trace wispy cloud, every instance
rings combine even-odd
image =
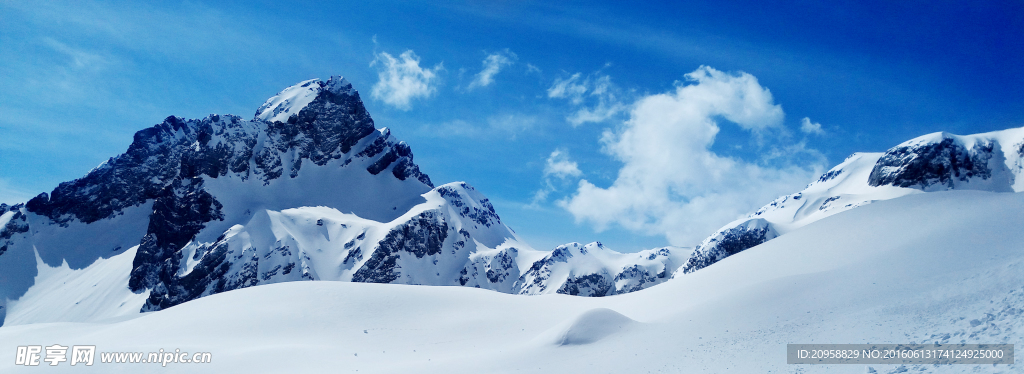
[[[546,160],[543,172],[543,187],[535,192],[531,204],[538,207],[540,203],[545,201],[550,194],[558,190],[555,184],[555,178],[562,184],[574,181],[583,175],[576,162],[571,160],[567,150],[563,148],[553,150]]]
[[[580,81],[581,73],[576,73],[567,78],[556,78],[554,82],[547,92],[549,98],[564,98],[569,100],[574,104],[582,104],[583,96],[588,90],[587,86],[578,82]]]
[[[547,97],[554,99],[566,99],[575,107],[575,111],[565,118],[574,127],[589,122],[602,122],[609,119],[622,112],[626,109],[620,98],[621,89],[613,83],[609,75],[592,74],[584,78],[581,73],[575,73],[568,77],[562,78],[556,78],[551,87],[547,91]]]
[[[63,30],[85,31],[91,34],[101,35],[106,44],[129,50],[176,57],[179,63],[192,63],[187,59],[181,59],[183,54],[219,52],[223,58],[231,59],[233,54],[256,50],[273,53],[248,54],[244,59],[251,60],[282,60],[290,58],[288,53],[299,52],[298,48],[286,43],[277,35],[236,15],[226,13],[200,3],[185,3],[167,7],[159,6],[135,7],[101,2],[59,2],[29,4],[4,3],[36,23],[47,26],[58,25]]]
[[[538,122],[538,117],[531,115],[527,115],[519,113],[511,114],[496,115],[492,116],[487,119],[488,126],[491,132],[504,133],[513,140],[520,134],[528,131],[534,128]]]
[[[474,79],[467,88],[471,90],[477,87],[486,87],[493,83],[493,77],[501,71],[503,67],[512,65],[517,58],[516,54],[505,48],[504,51],[488,55],[483,62],[483,67],[482,71],[475,75]]]
[[[437,138],[447,138],[452,137],[475,138],[501,137],[508,140],[515,140],[519,135],[532,130],[538,125],[538,116],[516,113],[507,113],[489,116],[481,121],[470,121],[459,119],[444,122],[437,124],[426,124],[420,127],[418,131],[424,135]]]
[[[420,59],[412,50],[407,50],[396,58],[385,52],[378,53],[370,66],[378,65],[378,82],[372,87],[371,96],[401,110],[411,110],[411,100],[419,98],[427,98],[436,92],[438,73],[443,70],[443,66],[440,62],[432,68],[421,68]]]
[[[754,76],[745,73],[729,74],[706,66],[686,75],[687,83],[678,83],[674,91],[642,97],[633,105],[628,119],[616,129],[605,131],[602,138],[605,152],[624,164],[614,182],[607,188],[599,187],[585,179],[579,181],[575,194],[558,202],[580,222],[589,222],[598,231],[604,230],[614,224],[638,232],[663,235],[674,245],[693,245],[722,225],[736,219],[777,196],[795,191],[822,169],[823,165],[784,164],[777,167],[769,167],[717,154],[710,149],[719,130],[719,119],[724,119],[753,134],[786,131],[781,125],[784,114],[781,107],[775,103],[769,90],[761,86]]]
[[[808,117],[804,117],[801,121],[800,131],[806,134],[824,135],[825,133],[820,123],[812,122]]]
[[[96,53],[90,52],[86,50],[75,48],[52,38],[44,38],[42,42],[53,50],[61,53],[70,58],[70,64],[67,65],[75,70],[87,69],[91,70],[100,69],[109,64],[109,58]]]

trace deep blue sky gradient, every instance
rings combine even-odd
[[[748,72],[770,91],[786,113],[785,124],[797,138],[800,119],[807,117],[823,125],[825,136],[806,137],[806,146],[821,152],[832,166],[856,151],[882,151],[905,140],[930,132],[979,133],[1024,125],[1024,1],[939,1],[637,2],[422,2],[418,1],[302,2],[49,2],[43,5],[0,0],[0,202],[19,202],[82,175],[106,159],[125,151],[135,131],[154,125],[170,114],[194,119],[213,113],[251,116],[266,98],[299,81],[344,74],[361,93],[378,127],[387,127],[411,145],[417,161],[436,183],[467,181],[493,200],[503,220],[540,250],[569,241],[603,241],[615,250],[632,251],[666,244],[663,237],[613,228],[598,234],[553,202],[573,192],[574,184],[565,182],[546,200],[537,204],[532,197],[544,184],[544,161],[554,149],[566,149],[589,181],[601,187],[612,183],[621,164],[601,151],[600,134],[625,119],[625,113],[603,122],[572,126],[564,120],[575,109],[565,100],[548,98],[546,91],[557,80],[575,74],[611,77],[626,104],[646,95],[669,91],[686,74],[704,64],[726,72]],[[413,49],[424,67],[443,66],[433,97],[414,100],[406,112],[369,97],[379,66],[370,64],[381,51],[395,56]],[[756,162],[764,148],[739,127],[723,125],[713,149],[721,154]],[[486,56],[508,49],[518,57],[488,87],[467,88]]]

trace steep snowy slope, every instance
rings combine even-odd
[[[917,193],[952,190],[978,190],[1000,192],[1019,192],[1024,190],[1024,127],[962,137],[944,132],[925,135],[905,142],[882,153],[859,153],[852,155],[797,193],[780,197],[748,216],[726,225],[700,243],[679,273],[691,273],[729,256],[760,244],[828,216],[875,202]]]
[[[333,282],[289,282],[219,294],[124,321],[11,325],[0,328],[0,372],[38,372],[43,368],[14,366],[17,345],[95,344],[98,352],[211,352],[212,364],[100,363],[87,367],[61,364],[49,371],[84,372],[198,372],[243,373],[260,372],[425,373],[597,372],[622,373],[670,372],[701,373],[1020,373],[1020,365],[887,366],[883,365],[786,365],[786,343],[1016,343],[1022,339],[1024,300],[1024,231],[1018,230],[1024,223],[1024,194],[975,191],[950,191],[915,195],[878,202],[824,218],[698,272],[638,292],[601,298],[585,298],[562,295],[518,296],[460,287],[430,287]]]
[[[213,115],[193,121],[170,116],[162,124],[137,132],[127,152],[106,161],[82,178],[66,183],[23,204],[0,207],[0,324],[59,321],[86,321],[167,308],[204,296],[257,285],[297,280],[318,280],[476,287],[511,293],[534,294],[556,292],[595,297],[633,291],[662,282],[682,263],[679,250],[664,248],[639,255],[624,255],[608,251],[578,252],[574,258],[533,250],[504,225],[487,198],[463,182],[436,187],[414,162],[410,146],[395,139],[387,128],[377,129],[352,85],[339,76],[326,81],[308,80],[288,88],[266,101],[251,121],[228,115]],[[96,285],[76,293],[47,296],[36,289],[63,278]],[[131,264],[127,274],[119,273],[127,262]]]

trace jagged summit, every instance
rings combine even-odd
[[[256,112],[254,119],[270,122],[287,122],[291,116],[296,115],[324,92],[336,95],[354,96],[358,95],[349,82],[341,76],[332,76],[326,83],[317,78],[304,81],[283,90],[276,95],[268,99]]]
[[[334,77],[327,83],[311,80],[292,86],[267,102],[277,102],[276,108],[289,115],[286,122],[257,120],[247,121],[232,115],[213,115],[197,120],[186,120],[172,115],[158,125],[137,132],[126,153],[110,159],[83,178],[61,184],[49,194],[41,194],[28,202],[28,210],[61,222],[76,218],[87,223],[110,217],[126,207],[139,205],[158,196],[178,178],[206,177],[211,178],[230,177],[246,181],[255,180],[267,185],[293,184],[282,180],[282,176],[295,180],[304,165],[324,166],[330,163],[351,163],[357,158],[372,161],[363,168],[374,176],[386,170],[401,182],[411,178],[423,185],[414,188],[417,195],[433,186],[426,174],[421,173],[407,144],[393,140],[387,132],[378,132],[358,95],[343,78]],[[307,205],[338,203],[336,198],[313,195],[293,202]],[[318,177],[325,177],[323,173],[311,172]],[[296,193],[283,193],[288,197]]]

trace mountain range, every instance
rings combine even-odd
[[[99,318],[168,308],[203,296],[263,284],[304,280],[320,280],[474,287],[519,294],[563,293],[586,296],[602,296],[638,290],[667,280],[684,259],[680,249],[666,247],[625,255],[596,244],[569,243],[547,252],[533,249],[504,224],[487,198],[465,182],[435,186],[414,162],[411,147],[393,137],[387,128],[377,129],[354,88],[340,76],[325,81],[314,79],[289,87],[267,100],[250,121],[233,115],[213,115],[193,121],[171,116],[155,126],[137,132],[127,151],[104,162],[80,179],[67,182],[22,204],[0,206],[0,314],[6,323]],[[31,297],[31,288],[46,281],[41,275],[63,266],[62,278],[101,279],[109,287],[92,289],[71,298],[50,297],[42,302]],[[130,269],[98,273],[103,263],[130,262]],[[34,310],[33,304],[47,305],[47,314],[18,312]]]
[[[0,208],[0,323],[16,325],[39,322],[103,320],[162,310],[210,295],[259,285],[306,280],[472,287],[525,296],[554,293],[592,297],[630,293],[682,277],[837,213],[902,196],[950,190],[1021,192],[1023,188],[1024,128],[966,136],[938,133],[918,137],[880,153],[856,153],[795,194],[783,196],[712,234],[694,248],[665,247],[620,254],[597,243],[569,243],[545,252],[533,249],[504,224],[487,197],[464,181],[436,186],[414,162],[411,146],[395,138],[387,128],[377,128],[351,84],[337,76],[324,81],[313,79],[289,87],[267,100],[250,120],[228,114],[190,120],[171,116],[155,126],[137,132],[127,151],[106,161],[85,175],[21,204]]]

